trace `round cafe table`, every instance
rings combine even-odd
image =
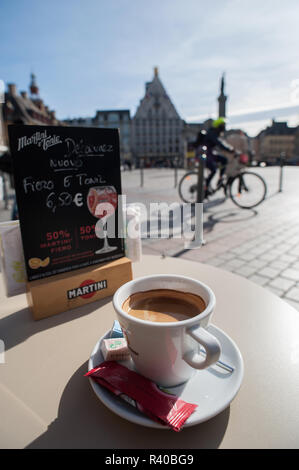
[[[133,264],[134,278],[155,273],[175,273],[199,279],[210,286],[215,292],[217,304],[211,323],[223,330],[237,344],[244,361],[244,378],[238,394],[226,409],[208,421],[184,429],[178,433],[171,431],[144,427],[125,420],[106,408],[94,393],[85,375],[91,352],[99,338],[112,326],[115,316],[110,297],[64,313],[35,322],[27,306],[25,294],[6,299],[1,285],[0,337],[5,343],[5,363],[0,363],[0,448],[62,448],[147,449],[248,448],[297,448],[299,444],[299,313],[278,297],[246,279],[214,267],[185,260],[143,255],[142,262]]]

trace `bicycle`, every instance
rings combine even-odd
[[[213,189],[210,185],[205,192],[204,199],[208,199],[208,197],[214,194],[222,188],[226,197],[229,196],[234,204],[243,209],[251,209],[257,206],[263,202],[267,193],[267,186],[265,181],[259,174],[246,170],[247,166],[244,160],[244,156],[236,152],[232,160],[228,162],[225,173],[222,179],[218,181],[217,186]],[[197,202],[198,173],[195,169],[186,173],[180,180],[178,188],[179,195],[183,202],[190,203]],[[204,158],[202,155],[200,158]]]

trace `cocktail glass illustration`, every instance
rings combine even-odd
[[[87,203],[90,213],[95,217],[99,219],[95,226],[95,233],[103,232],[104,237],[104,246],[100,249],[95,252],[95,254],[101,254],[108,253],[117,249],[117,246],[110,246],[108,242],[107,229],[107,218],[113,215],[117,207],[117,202],[118,196],[115,187],[111,186],[103,186],[97,187],[90,188],[87,197]],[[104,224],[101,219],[105,217]]]

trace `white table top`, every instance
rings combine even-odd
[[[245,373],[241,389],[229,407],[211,420],[183,430],[179,433],[143,427],[126,421],[110,411],[97,399],[86,377],[88,359],[96,342],[111,326],[116,316],[109,298],[36,322],[27,307],[25,294],[6,299],[1,285],[0,337],[5,343],[5,363],[0,365],[0,448],[86,448],[125,449],[144,448],[148,449],[245,448],[299,448],[299,316],[297,311],[273,294],[245,279],[211,266],[174,258],[163,259],[153,256],[143,256],[142,262],[133,265],[134,277],[157,273],[174,273],[196,278],[209,285],[216,293],[217,305],[211,322],[226,332],[237,344],[244,358]]]

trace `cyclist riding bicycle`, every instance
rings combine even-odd
[[[223,190],[225,198],[230,197],[233,203],[243,209],[251,209],[257,206],[264,201],[267,193],[267,185],[263,178],[258,174],[245,167],[248,165],[248,156],[235,149],[225,141],[220,138],[221,133],[225,130],[225,118],[219,118],[214,121],[212,126],[208,131],[202,130],[199,132],[196,140],[193,144],[200,162],[203,163],[206,159],[206,166],[210,171],[206,184],[204,195],[202,193],[203,165],[186,172],[179,181],[178,189],[179,195],[183,202],[188,203],[202,202],[210,196],[214,195],[219,190]],[[218,163],[221,163],[220,172],[220,177],[217,185],[214,189],[209,184],[216,172]],[[218,147],[226,151],[234,153],[233,158],[229,160],[214,150]]]
[[[220,174],[218,184],[222,181],[226,168],[228,161],[226,157],[218,153],[215,149],[217,147],[229,152],[234,153],[235,149],[229,144],[227,142],[220,138],[220,136],[225,130],[225,126],[226,122],[225,118],[221,117],[213,121],[212,127],[205,133],[204,137],[204,141],[202,143],[202,137],[198,136],[195,146],[197,147],[200,142],[200,146],[206,146],[207,148],[206,153],[207,157],[206,162],[206,167],[210,170],[210,174],[206,180],[206,187],[205,192],[208,196],[208,189],[212,179],[217,171],[218,163],[221,165],[220,170]],[[199,143],[199,138],[201,140]]]

